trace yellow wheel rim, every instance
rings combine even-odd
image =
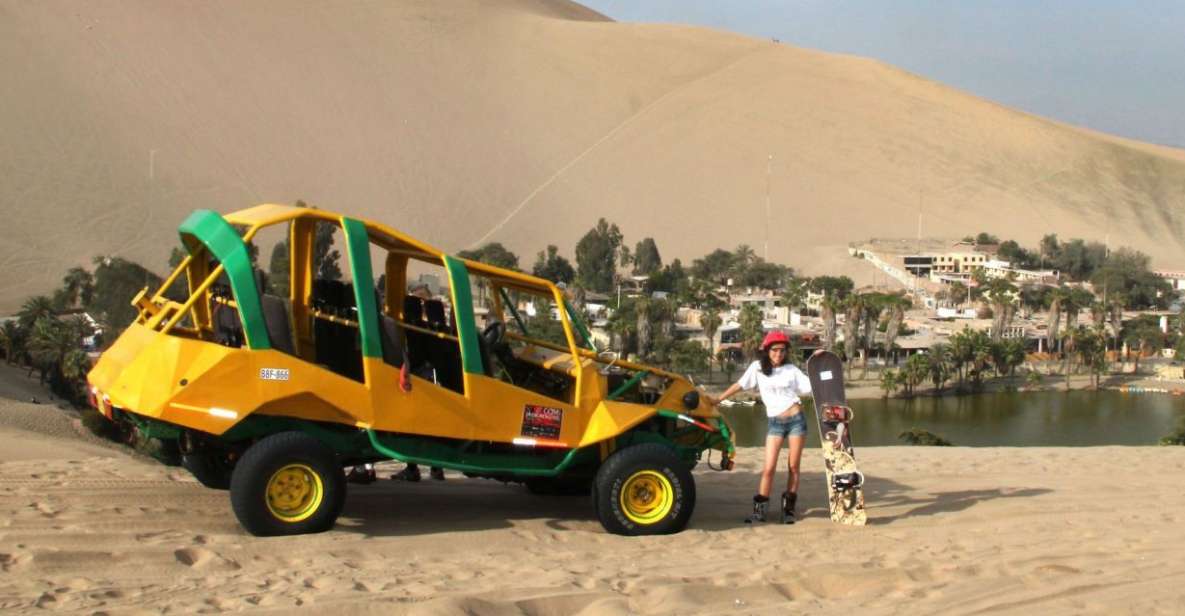
[[[627,518],[633,522],[646,525],[656,523],[669,515],[674,503],[674,490],[668,478],[661,473],[651,470],[643,470],[635,473],[626,480],[620,492],[620,505]]]
[[[277,518],[285,522],[293,523],[302,521],[313,515],[318,509],[324,497],[324,488],[320,476],[309,466],[302,464],[289,464],[276,471],[269,480],[266,489],[266,501],[269,511]]]

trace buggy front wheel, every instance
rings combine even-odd
[[[264,536],[316,533],[331,529],[343,506],[346,492],[344,473],[333,452],[313,437],[297,432],[286,432],[269,436],[250,447],[235,466],[230,483],[230,496],[234,513],[244,528],[253,535]]]
[[[594,504],[599,520],[608,532],[623,535],[653,535],[677,533],[685,528],[694,508],[696,496],[694,481],[687,464],[668,447],[654,443],[644,443],[624,448],[610,456],[598,470],[595,481]]]

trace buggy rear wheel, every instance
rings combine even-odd
[[[685,528],[694,508],[696,495],[694,481],[687,464],[668,447],[654,443],[644,443],[627,447],[610,456],[597,472],[593,494],[596,513],[604,528],[611,533],[625,535],[653,535],[677,533]]]
[[[232,507],[241,524],[249,532],[258,536],[303,534],[322,532],[333,526],[343,506],[346,492],[344,473],[333,452],[313,437],[297,432],[286,432],[267,437],[250,447],[235,466],[230,485]]]

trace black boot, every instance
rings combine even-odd
[[[744,522],[749,524],[759,522],[765,522],[767,517],[768,501],[768,497],[758,494],[753,497],[753,511],[749,516],[745,518]]]
[[[782,496],[782,524],[792,524],[796,521],[795,506],[796,506],[797,494],[793,492],[784,492]]]

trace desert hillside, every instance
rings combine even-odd
[[[27,294],[50,291],[66,268],[101,254],[119,254],[162,269],[180,221],[194,207],[229,211],[261,202],[305,201],[391,223],[445,249],[458,250],[488,240],[503,241],[528,262],[548,242],[567,250],[601,215],[619,223],[629,243],[653,235],[665,259],[697,257],[716,247],[750,243],[761,254],[769,233],[769,257],[810,272],[852,266],[845,244],[869,237],[905,236],[926,235],[956,236],[983,231],[1032,243],[1048,232],[1136,246],[1162,267],[1185,267],[1185,152],[1114,138],[1004,108],[874,61],[823,53],[701,28],[617,23],[568,1],[528,0],[373,3],[292,2],[0,1],[0,58],[7,88],[0,100],[0,313],[12,311]],[[771,210],[766,223],[767,164]]]

